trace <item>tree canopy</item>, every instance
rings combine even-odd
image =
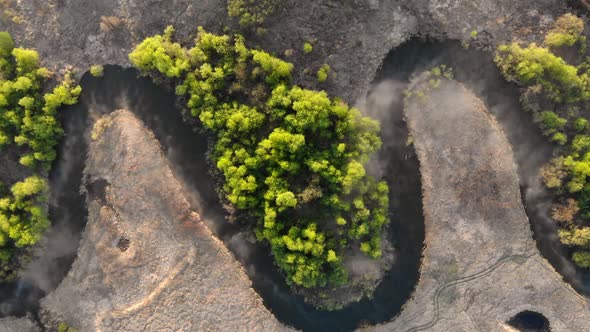
[[[210,156],[225,180],[222,187],[225,198],[234,205],[253,226],[257,238],[269,245],[279,268],[285,273],[288,283],[309,287],[344,284],[348,278],[342,263],[345,248],[354,247],[371,257],[380,257],[382,230],[388,219],[388,185],[368,175],[363,165],[380,146],[379,124],[339,100],[330,98],[325,92],[305,89],[290,84],[293,65],[261,50],[249,49],[241,36],[214,35],[199,28],[194,47],[187,49],[173,42],[170,26],[164,34],[147,38],[128,56],[132,63],[143,72],[175,78],[177,95],[186,100],[189,111],[216,140]]]

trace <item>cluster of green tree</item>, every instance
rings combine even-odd
[[[56,145],[63,132],[56,115],[57,109],[64,104],[70,105],[76,102],[81,87],[73,87],[69,79],[49,93],[42,95],[44,85],[51,73],[45,68],[40,67],[38,54],[34,50],[15,48],[14,42],[8,32],[0,32],[0,152],[10,149],[18,152],[20,164],[31,169],[33,175],[20,182],[7,184],[10,188],[0,184],[0,265],[5,271],[5,265],[17,250],[35,244],[49,225],[44,200],[47,189],[46,174],[56,156]]]
[[[590,184],[588,180],[590,173],[590,128],[588,124],[588,115],[583,111],[590,106],[590,79],[589,74],[590,64],[585,56],[586,46],[586,37],[582,35],[584,28],[584,21],[572,14],[566,14],[556,20],[554,27],[547,33],[543,47],[533,43],[525,47],[515,43],[499,47],[495,61],[507,79],[521,84],[525,88],[520,100],[524,108],[533,113],[534,122],[537,122],[544,135],[557,144],[555,157],[539,171],[547,187],[553,189],[560,203],[553,207],[552,218],[558,222],[561,228],[558,233],[561,242],[575,250],[572,259],[579,267],[590,268]],[[579,62],[577,66],[569,63],[555,53],[560,49],[578,49]]]
[[[144,73],[161,74],[177,81],[176,93],[187,99],[188,109],[216,139],[211,157],[224,178],[223,191],[228,201],[245,214],[253,225],[257,238],[269,244],[276,263],[285,274],[289,283],[309,287],[344,284],[348,276],[342,264],[342,255],[346,247],[355,247],[370,257],[380,257],[382,230],[388,219],[388,185],[367,175],[363,165],[380,146],[378,123],[362,115],[339,100],[329,98],[325,92],[303,89],[290,83],[293,65],[260,50],[249,49],[241,36],[213,35],[200,28],[193,48],[186,49],[171,40],[173,30],[170,26],[164,33],[144,40],[129,56],[132,63]]]
[[[263,24],[267,17],[273,13],[276,9],[280,0],[228,0],[227,10],[230,17],[238,17],[240,26],[250,28],[255,27],[259,27]]]

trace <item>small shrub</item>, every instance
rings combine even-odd
[[[90,68],[90,74],[95,77],[102,77],[104,73],[104,67],[101,65],[92,65]]]
[[[588,120],[585,119],[585,118],[579,117],[581,118],[577,118],[574,122],[574,129],[579,132],[582,132],[588,129]]]
[[[272,14],[276,9],[280,0],[259,0],[255,1],[249,0],[228,0],[227,10],[230,17],[238,17],[240,26],[250,28],[262,25],[268,16]]]
[[[331,69],[329,65],[328,64],[324,64],[318,71],[317,74],[317,78],[320,83],[327,81],[328,75]]]
[[[310,53],[313,51],[313,47],[310,43],[306,42],[305,44],[304,42],[303,50],[305,54],[309,54]]]

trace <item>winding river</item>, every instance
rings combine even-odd
[[[523,198],[540,251],[571,285],[580,291],[590,292],[590,276],[578,270],[566,259],[567,252],[555,237],[556,225],[546,216],[552,198],[538,181],[537,170],[551,155],[552,148],[531,120],[531,116],[520,110],[516,86],[505,82],[494,65],[489,53],[463,47],[457,42],[436,42],[413,39],[389,53],[378,73],[364,109],[370,115],[385,110],[386,116],[381,113],[384,145],[374,161],[391,186],[390,209],[390,240],[396,249],[396,262],[376,290],[374,298],[360,301],[335,312],[318,310],[305,303],[302,297],[293,294],[274,265],[267,248],[250,240],[251,236],[247,228],[237,223],[228,223],[210,177],[206,158],[207,138],[185,123],[175,101],[174,93],[156,85],[148,78],[139,77],[136,70],[106,65],[104,76],[99,78],[86,74],[80,79],[83,90],[78,104],[63,111],[66,137],[60,146],[59,158],[50,176],[52,188],[51,215],[54,225],[46,240],[45,251],[31,265],[21,280],[0,287],[1,309],[3,315],[22,315],[27,311],[36,311],[39,298],[56,287],[71,265],[86,219],[85,199],[79,192],[86,153],[85,136],[91,120],[120,108],[125,108],[133,112],[155,133],[176,174],[184,183],[187,196],[196,210],[245,267],[255,289],[262,297],[266,306],[284,323],[305,331],[335,330],[348,331],[359,327],[388,321],[398,314],[410,296],[417,282],[424,238],[420,177],[417,160],[411,145],[407,144],[407,130],[402,117],[403,91],[412,74],[441,63],[454,67],[456,79],[469,87],[480,97],[502,125],[513,148],[518,166]],[[385,95],[377,90],[384,82],[389,82]],[[387,99],[384,105],[379,98]]]

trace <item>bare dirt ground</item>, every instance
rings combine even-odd
[[[530,310],[542,313],[550,322],[552,331],[590,331],[590,305],[587,300],[573,291],[540,255],[533,240],[528,220],[521,202],[517,173],[510,145],[495,120],[487,111],[483,103],[461,84],[445,79],[439,88],[432,88],[422,75],[409,86],[414,95],[407,98],[404,109],[421,166],[426,237],[421,277],[413,297],[397,319],[377,329],[387,331],[508,331],[505,322],[520,311]],[[416,96],[417,91],[424,91],[424,97]]]
[[[85,172],[88,197],[89,220],[73,267],[59,287],[42,301],[44,323],[48,326],[55,326],[62,321],[82,331],[213,331],[271,331],[286,330],[263,305],[241,266],[219,240],[215,238],[196,213],[192,212],[180,185],[174,177],[155,137],[128,111],[118,111],[96,123]]]

